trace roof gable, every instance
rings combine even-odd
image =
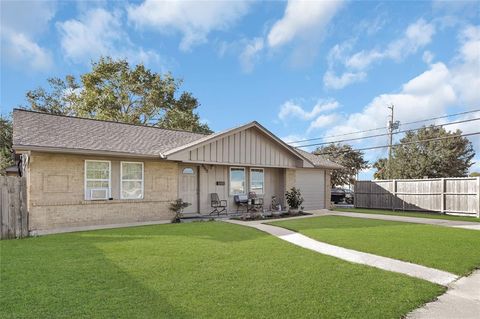
[[[167,159],[192,162],[227,164],[252,165],[276,167],[313,167],[312,163],[265,128],[256,122],[252,122],[245,125],[219,133],[213,134],[192,142],[186,145],[167,151],[164,155]]]

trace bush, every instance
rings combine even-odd
[[[171,203],[169,208],[172,212],[176,213],[175,214],[172,220],[172,223],[179,223],[182,216],[183,209],[191,205],[190,203],[186,202],[185,202],[180,198],[181,199],[176,199],[175,201]]]
[[[288,190],[285,195],[288,206],[292,209],[297,209],[300,207],[304,200],[299,189],[292,187],[289,192]]]

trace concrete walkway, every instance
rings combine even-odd
[[[425,224],[465,229],[480,230],[480,223],[464,221],[459,221],[439,219],[425,218],[416,217],[398,216],[391,215],[371,214],[357,213],[325,210],[321,210],[315,215],[327,215],[344,216],[357,218],[374,219],[390,221],[406,222],[411,223]]]
[[[458,279],[458,276],[447,272],[389,258],[361,252],[321,242],[287,229],[265,224],[276,220],[262,221],[250,221],[226,220],[226,222],[252,227],[270,234],[295,245],[351,262],[362,264],[419,278],[448,287],[447,292],[435,300],[408,314],[407,319],[451,319],[455,318],[470,319],[480,319],[480,270],[475,271],[471,276]],[[288,219],[305,218],[330,215],[341,215],[353,217],[417,223],[480,230],[480,226],[470,222],[455,221],[397,216],[338,212],[327,210],[309,211],[314,215],[294,217]]]
[[[445,286],[455,281],[458,277],[451,273],[419,265],[381,256],[357,251],[329,244],[315,240],[301,234],[280,227],[264,224],[265,221],[254,221],[224,220],[226,222],[255,228],[301,247],[351,262],[370,266],[407,275],[425,280]]]
[[[410,319],[447,319],[458,318],[467,319],[480,318],[480,270],[476,270],[471,276],[462,278],[450,285],[446,293],[438,298],[437,300],[429,303],[420,308],[416,309],[406,317]]]

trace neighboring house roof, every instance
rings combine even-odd
[[[14,165],[7,167],[4,169],[4,173],[8,175],[12,175],[14,174],[19,175],[19,167],[17,165]]]
[[[207,135],[177,130],[162,129],[155,127],[82,118],[58,115],[15,109],[13,113],[13,146],[15,150],[53,149],[79,151],[94,153],[119,153],[132,155],[157,157],[169,150],[202,138]]]
[[[9,166],[5,168],[5,172],[18,172],[18,166],[16,165],[12,165],[10,166]]]
[[[297,148],[295,148],[300,154],[311,161],[316,167],[319,167],[333,169],[341,169],[344,167],[327,159],[319,155],[316,155],[302,150]]]

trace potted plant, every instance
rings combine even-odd
[[[298,214],[299,210],[299,208],[303,202],[304,200],[299,189],[293,187],[290,189],[291,190],[286,192],[285,197],[286,195],[286,200],[289,207],[289,212],[292,214]]]
[[[176,199],[175,201],[171,203],[169,208],[173,213],[174,211],[174,216],[172,220],[172,223],[180,223],[181,221],[183,209],[191,205],[190,203],[186,202],[185,202],[180,198],[181,199]]]

